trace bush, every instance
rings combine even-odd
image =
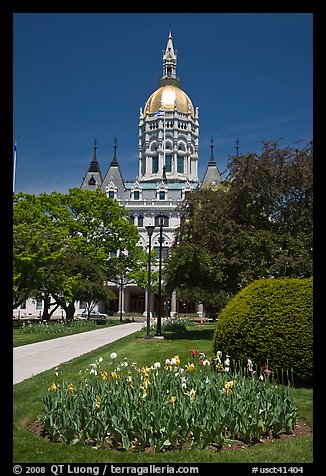
[[[167,318],[162,320],[162,331],[179,332],[184,332],[188,329],[186,329],[188,323],[188,319],[172,318]]]
[[[232,356],[237,360],[244,360],[249,357],[254,361],[262,365],[267,363],[274,373],[293,369],[295,382],[308,384],[312,384],[313,352],[313,340],[312,336],[313,328],[313,285],[312,278],[281,278],[277,279],[263,279],[255,281],[239,292],[220,313],[213,340],[214,353],[219,350]]]

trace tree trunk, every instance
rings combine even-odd
[[[70,302],[72,303],[68,303],[65,308],[66,314],[66,319],[69,320],[73,320],[74,315],[75,311],[75,307],[74,302]]]
[[[43,312],[41,318],[42,320],[49,321],[51,317],[55,311],[59,306],[60,305],[56,303],[52,303],[51,305],[51,295],[49,294],[45,294],[43,298],[44,305],[43,308]],[[53,306],[56,306],[51,310],[50,312],[50,308]]]
[[[50,299],[51,299],[49,295],[47,294],[46,294],[43,299],[44,304],[43,308],[42,317],[41,315],[41,320],[49,321],[50,317],[49,311],[50,309]]]

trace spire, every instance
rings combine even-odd
[[[236,157],[239,157],[239,141],[237,137],[236,144]]]
[[[88,172],[92,173],[96,172],[100,173],[99,164],[98,164],[96,152],[97,148],[97,142],[95,138],[94,143],[94,151],[93,158],[91,162],[89,167]]]
[[[82,183],[81,188],[85,188],[87,189],[95,187],[100,187],[102,183],[103,179],[97,158],[97,142],[95,138],[94,143],[94,149],[93,158],[90,164],[87,172],[84,178]]]
[[[122,176],[119,164],[117,158],[117,151],[116,153],[117,145],[117,140],[115,137],[114,142],[114,153],[113,158],[106,174],[102,183],[102,190],[106,192],[112,190],[112,186],[116,191],[116,198],[120,199],[125,191],[125,187],[124,180]]]
[[[211,150],[210,160],[209,160],[205,174],[202,181],[202,185],[200,186],[205,186],[211,184],[215,184],[215,185],[221,182],[221,175],[218,168],[216,161],[214,157],[214,147],[213,138],[211,138],[211,142],[210,146]]]
[[[163,73],[160,79],[160,87],[167,84],[176,85],[180,84],[176,74],[177,58],[177,51],[173,48],[172,35],[170,31],[169,34],[166,48],[163,52]]]
[[[114,155],[112,160],[110,166],[118,166],[118,162],[116,154],[117,144],[117,140],[115,137],[114,142]]]
[[[208,165],[209,166],[216,166],[216,162],[214,156],[214,148],[213,137],[211,137],[211,144],[210,146],[211,150],[211,154],[210,159]]]

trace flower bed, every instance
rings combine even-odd
[[[139,367],[136,362],[130,362],[125,359],[117,363],[117,354],[111,353],[111,361],[106,363],[100,359],[81,372],[75,382],[59,382],[59,378],[48,387],[48,393],[44,401],[44,414],[38,418],[43,422],[43,431],[51,440],[74,444],[78,443],[101,447],[119,448],[127,450],[141,451],[149,449],[156,451],[187,448],[193,445],[202,449],[213,443],[219,447],[234,440],[240,440],[248,443],[257,442],[261,437],[271,433],[275,436],[282,431],[293,432],[297,414],[293,399],[291,388],[278,385],[271,382],[269,371],[258,376],[253,370],[251,360],[246,370],[230,371],[228,355],[223,366],[220,353],[213,361],[208,360],[204,354],[193,350],[184,366],[177,355],[163,362],[155,362],[149,367]]]

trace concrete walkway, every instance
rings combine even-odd
[[[135,322],[111,327],[103,328],[96,330],[63,337],[27,345],[16,347],[13,350],[13,384],[18,383],[37,374],[55,367],[62,363],[72,359],[131,334],[139,330],[143,327],[143,323],[139,322]]]

